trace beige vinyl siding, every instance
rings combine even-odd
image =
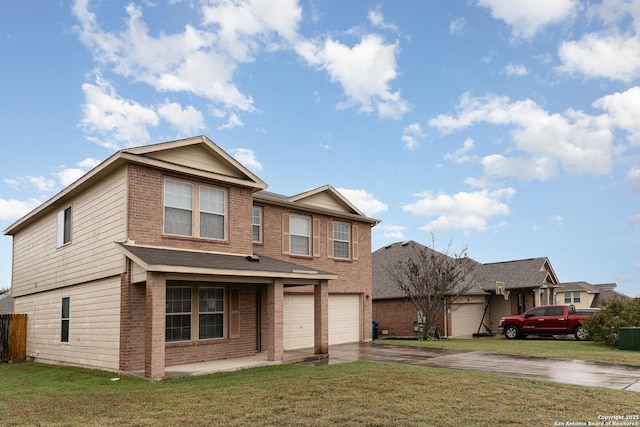
[[[66,200],[57,205],[43,217],[14,236],[13,281],[12,293],[14,297],[84,282],[118,274],[123,271],[123,257],[116,248],[114,242],[126,238],[126,177],[124,168],[105,178],[71,200]],[[56,225],[57,213],[69,205],[72,209],[71,243],[59,248],[56,247]]]
[[[27,313],[27,356],[44,363],[64,363],[110,370],[119,370],[120,297],[120,276],[89,283],[26,296],[14,299],[16,313]],[[69,343],[60,343],[62,297],[70,297]]]
[[[246,178],[235,168],[228,164],[225,160],[218,158],[215,153],[198,145],[194,146],[192,145],[175,149],[155,152],[148,154],[148,156],[157,159],[170,162],[200,170],[238,178]]]
[[[308,197],[301,200],[298,202],[305,204],[335,211],[340,212],[351,213],[350,211],[346,210],[344,204],[340,201],[327,192],[321,192]]]

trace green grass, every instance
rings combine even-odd
[[[631,366],[640,366],[640,352],[634,351],[622,351],[617,348],[587,341],[576,341],[572,339],[561,339],[528,337],[527,339],[509,340],[499,337],[491,338],[463,339],[429,340],[376,340],[375,343],[420,346],[455,350],[478,351],[493,353],[510,354],[582,360]]]
[[[114,374],[99,371],[26,362],[21,364],[0,364],[0,425],[5,426],[135,426],[219,425],[230,426],[252,425],[265,426],[333,426],[337,425],[404,426],[429,425],[452,426],[471,425],[475,426],[522,425],[551,426],[556,422],[579,421],[597,421],[598,415],[637,414],[640,407],[640,393],[566,385],[548,382],[461,371],[369,362],[359,362],[320,366],[283,365],[196,377],[150,382],[125,377],[113,382]]]

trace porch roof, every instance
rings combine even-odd
[[[122,250],[124,254],[147,271],[173,273],[201,274],[227,276],[246,276],[268,278],[278,278],[311,280],[334,280],[339,278],[338,274],[322,271],[269,257],[257,255],[226,254],[222,253],[133,245],[117,242],[117,246]]]

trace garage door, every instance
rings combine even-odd
[[[361,327],[360,314],[360,295],[329,295],[329,344],[337,344],[360,341],[360,331]]]
[[[452,311],[451,320],[452,337],[461,336],[468,336],[477,332],[484,312],[484,304],[480,303],[466,303],[464,304],[454,304],[455,309]]]
[[[285,294],[283,312],[283,346],[284,350],[313,347],[314,343],[314,295]],[[361,320],[360,313],[360,295],[329,295],[329,345],[360,341]]]
[[[314,299],[312,295],[285,294],[283,302],[283,349],[288,350],[302,348],[313,347],[314,343]]]

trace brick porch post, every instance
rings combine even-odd
[[[164,274],[147,272],[146,289],[146,300],[145,339],[145,377],[151,379],[160,379],[164,377],[165,373],[165,332],[166,302],[166,278]]]
[[[314,286],[314,354],[328,354],[328,280],[321,280],[319,284]]]
[[[267,296],[268,323],[267,328],[267,346],[267,357],[269,361],[283,361],[283,310],[284,284],[282,279],[275,279],[273,283],[268,285]]]

